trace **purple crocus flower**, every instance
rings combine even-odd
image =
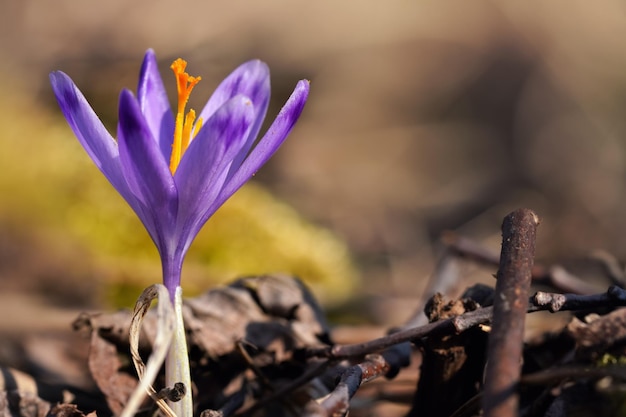
[[[138,215],[158,248],[162,261],[163,279],[172,299],[180,281],[183,260],[191,243],[204,224],[226,200],[248,180],[274,153],[284,141],[302,112],[309,92],[309,83],[305,80],[298,82],[294,91],[264,136],[254,145],[268,108],[270,93],[269,68],[261,61],[250,61],[240,66],[221,83],[196,119],[194,110],[184,113],[190,91],[200,79],[185,73],[186,62],[179,59],[172,64],[178,87],[178,108],[172,112],[158,68],[154,52],[148,49],[141,69],[136,97],[128,90],[122,90],[119,100],[119,118],[116,141],[105,128],[78,88],[65,73],[58,71],[50,74],[51,84],[64,116],[82,145],[97,166]]]

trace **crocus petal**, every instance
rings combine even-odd
[[[177,206],[177,193],[173,178],[166,162],[142,114],[137,101],[130,91],[124,89],[120,95],[119,112],[118,138],[120,157],[123,172],[131,190],[149,211],[152,217],[158,224],[149,231],[160,250],[164,249],[170,236],[169,229],[173,227],[173,222],[176,216]]]
[[[155,226],[146,206],[139,201],[131,191],[123,175],[117,144],[104,127],[82,94],[68,76],[61,72],[54,72],[49,75],[52,86],[63,113],[81,144],[97,166],[114,187],[138,215],[148,230],[154,230]]]
[[[287,137],[301,114],[308,97],[309,89],[309,80],[300,80],[293,92],[264,136],[253,149],[241,165],[227,181],[220,194],[211,206],[208,212],[214,212],[236,191],[249,179],[253,176],[256,172],[277,150]]]
[[[199,116],[206,120],[214,112],[228,100],[237,95],[242,95],[248,97],[252,102],[256,113],[255,120],[244,145],[240,156],[234,161],[233,166],[239,166],[250,149],[258,135],[266,115],[269,104],[271,90],[270,83],[270,74],[268,66],[264,62],[257,60],[251,60],[241,65],[222,81],[210,98]]]
[[[120,164],[117,144],[104,126],[83,95],[70,78],[64,72],[56,71],[49,75],[54,93],[62,111],[69,124],[83,147],[99,169],[124,198],[130,203],[133,197],[123,177]]]
[[[174,118],[163,82],[159,72],[156,58],[153,50],[149,49],[146,53],[142,65],[139,78],[137,94],[137,98],[139,105],[154,139],[158,141],[161,151],[164,156],[165,160],[169,160],[171,152],[171,144],[174,131]]]
[[[258,115],[264,116],[269,102],[270,92],[270,76],[269,69],[266,64],[258,60],[252,60],[241,65],[237,68],[227,77],[223,80],[212,95],[199,115],[203,120],[207,120],[211,115],[227,101],[238,95],[246,96],[251,100]]]
[[[249,98],[242,96],[236,96],[225,103],[207,120],[198,134],[191,143],[183,157],[175,175],[179,199],[186,203],[179,208],[179,218],[182,223],[178,226],[181,231],[181,243],[186,249],[204,223],[212,213],[207,213],[206,209],[219,193],[226,178],[230,166],[233,160],[241,151],[255,118],[254,106]]]

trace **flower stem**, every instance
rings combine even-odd
[[[178,285],[175,290],[174,302],[175,320],[175,328],[173,337],[165,362],[166,387],[172,388],[176,382],[181,382],[185,385],[186,393],[180,401],[176,402],[170,402],[170,406],[178,417],[193,417],[192,391],[189,361],[187,343],[182,312],[182,288]]]

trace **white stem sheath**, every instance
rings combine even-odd
[[[189,361],[187,343],[182,312],[182,289],[180,286],[175,289],[174,311],[175,309],[175,328],[173,338],[165,362],[166,386],[172,388],[176,382],[182,382],[185,386],[186,390],[186,394],[181,401],[168,403],[178,417],[193,417],[192,391]]]

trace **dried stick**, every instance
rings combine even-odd
[[[399,331],[386,336],[362,343],[330,346],[319,348],[310,348],[305,350],[304,355],[310,358],[315,357],[336,360],[347,359],[380,351],[394,345],[419,339],[425,336],[458,334],[475,326],[491,322],[493,314],[493,307],[484,307],[455,317],[437,321],[426,325]],[[600,305],[608,308],[622,306],[626,306],[626,290],[612,285],[607,292],[596,294],[586,295],[545,293],[539,292],[529,300],[525,306],[526,311],[530,312],[545,311],[555,312],[560,311],[583,310],[596,307]],[[558,299],[558,309],[550,300]]]
[[[565,380],[588,379],[599,379],[609,377],[622,381],[626,381],[626,368],[622,365],[613,365],[600,367],[577,365],[570,365],[557,368],[546,369],[535,373],[522,376],[521,383],[528,385],[550,385],[557,384]]]
[[[609,252],[601,250],[596,250],[591,254],[591,258],[599,262],[604,269],[607,276],[614,284],[622,287],[626,287],[626,271],[625,271],[617,258]]]
[[[528,309],[528,295],[530,287],[535,247],[536,230],[539,220],[535,213],[527,209],[519,209],[505,217],[502,227],[503,242],[493,311],[492,330],[489,336],[488,359],[485,374],[485,383],[483,401],[484,417],[513,417],[517,415],[519,398],[515,390],[520,379],[525,317]]]
[[[353,358],[381,351],[384,358],[391,367],[386,376],[393,372],[394,366],[398,359],[387,355],[392,353],[391,346],[401,350],[409,347],[405,343],[429,336],[443,336],[461,333],[478,325],[490,322],[493,316],[493,307],[486,307],[465,313],[459,316],[431,323],[427,325],[399,331],[377,339],[362,343],[345,345],[337,345],[321,348],[309,349],[304,352],[305,356],[311,358],[317,357],[326,359],[304,375],[266,398],[262,399],[252,407],[244,412],[237,413],[237,415],[248,414],[274,399],[293,391],[321,373],[321,369],[326,369],[341,360]],[[550,311],[554,312],[572,310],[584,310],[596,307],[600,305],[608,308],[622,306],[626,306],[626,290],[616,286],[612,286],[604,293],[588,295],[544,293],[538,292],[524,303],[524,312]],[[322,416],[325,409],[319,404],[311,402],[305,412],[312,416]],[[398,357],[406,357],[403,351]]]
[[[367,356],[364,361],[347,369],[342,374],[339,382],[332,392],[316,407],[308,407],[304,416],[309,417],[324,417],[338,415],[345,415],[349,408],[350,399],[354,396],[358,389],[362,384],[384,375],[389,371],[390,367],[388,363],[382,355],[373,354]]]
[[[499,257],[497,253],[492,251],[484,246],[473,240],[451,231],[446,231],[442,233],[440,240],[447,248],[457,254],[458,256],[472,260],[477,263],[489,266],[497,266],[499,263]]]
[[[531,305],[528,310],[530,312],[542,310],[548,310],[553,313],[558,311],[575,310],[583,310],[600,307],[614,307],[626,304],[626,290],[617,286],[612,286],[604,293],[594,294],[585,296],[574,294],[564,294],[541,292],[537,292],[531,299]]]
[[[571,273],[561,266],[557,265],[549,267],[538,265],[534,265],[532,269],[532,278],[535,283],[549,285],[562,292],[584,294],[593,294],[596,290],[594,287]],[[466,258],[483,265],[492,266],[498,266],[500,258],[497,253],[493,252],[476,242],[468,238],[458,235],[453,232],[447,232],[442,235],[441,241],[445,246],[459,256]]]
[[[336,362],[332,361],[318,361],[301,375],[283,386],[276,388],[275,391],[253,404],[238,411],[235,415],[240,416],[250,416],[267,404],[278,399],[283,398],[320,375]]]
[[[305,356],[310,357],[321,357],[336,360],[343,359],[347,359],[381,351],[392,346],[405,342],[416,340],[426,336],[457,334],[462,332],[472,327],[489,322],[492,316],[492,307],[482,308],[451,318],[430,323],[426,325],[399,331],[377,339],[362,343],[341,345],[335,345],[326,347],[306,349]]]

